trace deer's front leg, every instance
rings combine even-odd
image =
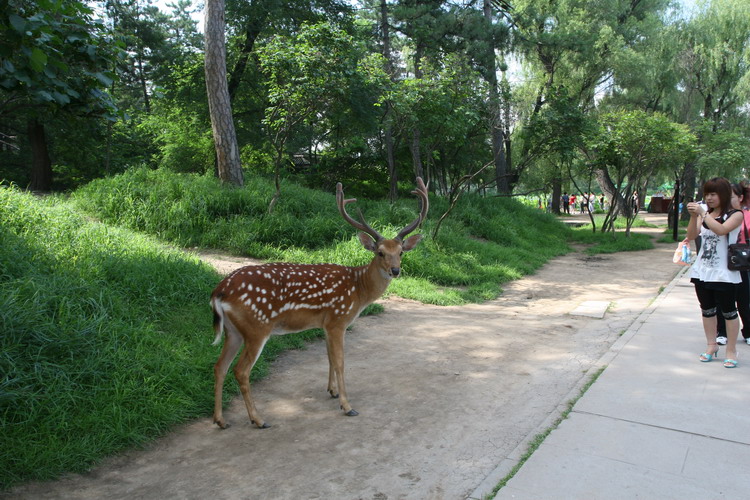
[[[329,360],[329,374],[327,390],[332,398],[338,398],[339,394],[337,386],[338,384],[336,378],[333,362],[331,360],[330,349],[329,352],[328,356]]]
[[[338,389],[338,396],[341,408],[347,416],[357,416],[358,412],[352,408],[348,400],[346,393],[344,377],[344,328],[333,328],[327,330],[326,339],[329,362],[329,377],[328,390],[332,397],[336,397],[335,389]],[[336,381],[336,388],[332,385]]]

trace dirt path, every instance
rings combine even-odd
[[[679,269],[671,264],[672,244],[658,244],[655,250],[591,257],[575,252],[550,262],[536,274],[508,285],[502,297],[487,304],[462,307],[434,307],[399,299],[385,300],[385,314],[358,319],[346,337],[347,389],[360,417],[344,417],[326,391],[328,365],[323,341],[280,357],[267,378],[253,386],[258,408],[273,427],[261,431],[250,424],[240,398],[224,413],[233,426],[221,432],[208,417],[183,426],[148,448],[111,459],[86,475],[75,475],[57,482],[26,485],[12,492],[13,498],[132,499],[180,498],[193,499],[463,499],[472,492],[499,463],[553,413],[594,364]],[[582,301],[610,301],[612,305],[603,320],[569,315]],[[216,263],[224,271],[243,263],[236,259]],[[665,216],[652,217],[665,223]]]

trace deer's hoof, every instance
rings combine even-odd
[[[271,427],[269,423],[263,422],[262,424],[258,424],[257,422],[253,420],[252,423],[256,425],[259,429],[266,429]]]
[[[345,412],[345,415],[348,416],[358,416],[359,414],[356,410],[352,409],[347,412]]]
[[[339,397],[339,394],[332,390],[330,390],[328,391],[331,396],[331,398],[335,398],[334,399]]]
[[[221,419],[222,420],[215,420],[214,423],[221,429],[226,429],[231,426],[230,425],[230,424]]]

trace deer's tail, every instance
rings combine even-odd
[[[215,337],[212,345],[218,345],[221,341],[224,328],[224,311],[221,305],[222,294],[217,294],[212,296],[210,302],[213,312],[213,326],[215,333]]]

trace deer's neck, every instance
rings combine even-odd
[[[384,274],[374,261],[367,265],[355,268],[355,274],[357,277],[357,285],[361,292],[360,297],[365,306],[373,302],[382,296],[392,279]]]

